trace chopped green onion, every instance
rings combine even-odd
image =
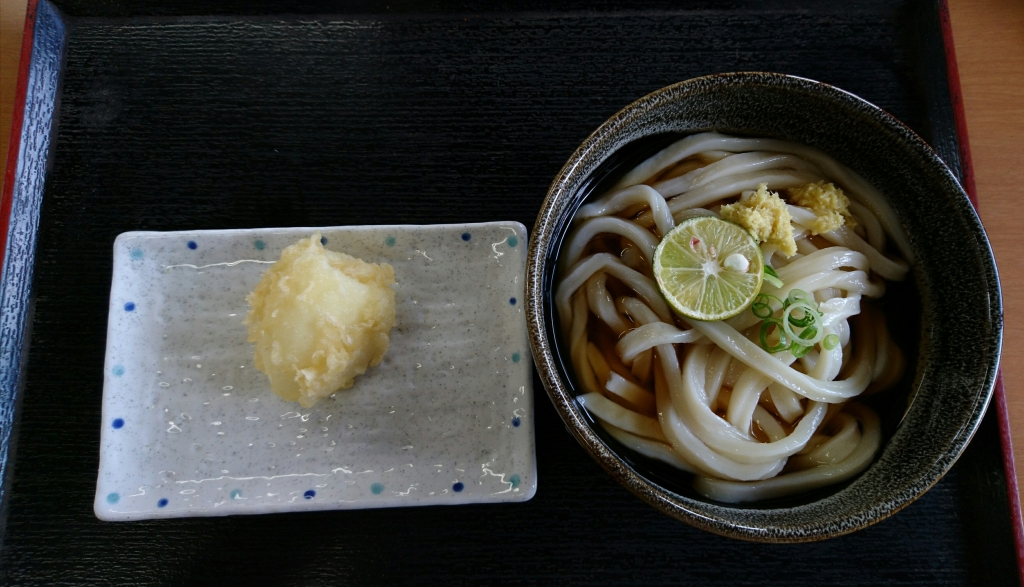
[[[751,306],[751,310],[757,318],[764,320],[763,319],[771,317],[774,313],[770,303],[773,299],[781,304],[784,303],[776,297],[768,294],[758,294]]]
[[[782,320],[771,317],[763,320],[760,331],[760,341],[762,348],[771,353],[783,351],[791,346],[782,327]],[[769,346],[767,338],[773,325],[779,330],[780,341],[777,345]]]
[[[797,358],[804,356],[817,344],[825,339],[823,316],[811,294],[799,289],[792,289],[784,301],[768,294],[759,294],[751,307],[753,314],[762,320],[760,335],[761,346],[767,351],[773,353],[789,350]],[[773,326],[778,329],[779,343],[769,347],[768,338]],[[774,317],[774,310],[771,305],[771,300],[779,302],[783,311],[779,318]]]
[[[764,268],[764,273],[763,280],[767,282],[777,288],[780,288],[784,286],[784,284],[774,269],[765,263]]]
[[[771,316],[773,312],[769,304],[762,304],[754,303],[751,307],[752,311],[756,317],[762,320]]]
[[[822,315],[803,301],[799,301],[785,308],[781,317],[783,328],[790,340],[797,344],[811,346],[818,343],[824,335],[820,330]],[[792,316],[794,311],[799,311],[803,314],[803,318],[797,319]],[[795,331],[794,327],[804,329],[800,332]]]
[[[811,350],[812,346],[805,346],[798,343],[794,342],[791,346],[790,350],[794,357],[799,358],[804,356]]]
[[[798,339],[805,340],[810,340],[814,339],[817,333],[817,329],[813,326],[806,328],[798,335]],[[798,340],[793,342],[799,342]]]
[[[817,333],[816,329],[812,326],[803,330],[798,336],[798,340],[794,340],[790,348],[791,353],[797,358],[803,357],[805,355],[813,348],[813,344],[810,344],[803,342],[814,338]]]
[[[835,348],[840,344],[840,340],[837,334],[831,334],[823,338],[822,345],[825,350],[831,350]]]
[[[792,326],[803,328],[808,326],[814,322],[816,312],[808,305],[802,302],[791,306],[795,310],[800,310],[803,316],[801,318],[797,318],[793,313],[790,312],[789,321]]]
[[[817,304],[811,295],[807,292],[803,290],[794,288],[789,293],[787,297],[787,302],[791,305],[798,302],[804,302],[817,308]]]

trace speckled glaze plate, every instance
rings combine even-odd
[[[535,495],[536,478],[531,361],[522,304],[527,235],[522,223],[497,222],[465,225],[304,228],[177,232],[133,232],[120,235],[115,243],[106,353],[100,463],[93,510],[100,519],[112,521],[312,510],[525,501]],[[358,379],[353,387],[305,409],[274,396],[264,375],[253,368],[253,352],[242,321],[248,308],[245,298],[283,248],[320,229],[327,248],[395,267],[397,322],[385,360]]]

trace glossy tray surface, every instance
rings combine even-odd
[[[91,512],[99,454],[104,353],[114,238],[121,232],[303,226],[462,223],[509,219],[531,227],[549,183],[582,139],[626,103],[677,81],[719,71],[774,70],[831,83],[884,108],[919,132],[956,171],[960,168],[937,5],[927,2],[791,2],[766,6],[758,2],[631,5],[611,3],[498,3],[485,9],[460,3],[319,5],[161,3],[58,2],[68,24],[68,42],[53,163],[43,200],[34,286],[36,305],[0,573],[11,584],[198,584],[216,578],[240,584],[490,584],[913,585],[1016,584],[1017,571],[999,440],[993,412],[952,472],[912,506],[874,527],[827,542],[786,546],[743,543],[698,531],[653,511],[607,477],[566,432],[535,377],[538,494],[527,503],[286,514],[108,524]]]

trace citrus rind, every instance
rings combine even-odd
[[[764,263],[760,248],[752,235],[741,226],[714,216],[699,216],[682,221],[662,239],[654,254],[653,271],[661,293],[673,309],[686,318],[704,321],[722,320],[738,315],[750,306],[760,290],[763,277]],[[744,261],[748,264],[744,270],[740,271]]]

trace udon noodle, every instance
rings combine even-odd
[[[887,388],[900,379],[904,361],[900,350],[891,340],[882,314],[867,301],[884,296],[887,281],[904,280],[913,256],[895,214],[879,192],[859,175],[816,149],[786,141],[703,133],[682,138],[625,174],[609,192],[580,208],[561,254],[556,302],[561,327],[582,393],[577,400],[616,440],[633,451],[694,474],[696,491],[721,502],[746,502],[804,492],[851,478],[870,464],[882,442],[879,417],[856,397]],[[797,252],[786,258],[775,245],[761,244],[765,264],[774,268],[783,286],[763,282],[761,292],[770,296],[772,316],[781,316],[780,302],[800,289],[817,303],[824,335],[831,335],[832,346],[819,342],[803,354],[788,350],[769,352],[760,337],[762,320],[749,309],[727,320],[711,322],[684,319],[671,311],[653,278],[651,261],[661,238],[679,222],[697,215],[718,215],[722,206],[748,197],[762,185],[779,193],[819,181],[835,183],[849,198],[850,224],[814,235],[809,227],[817,217],[811,209],[788,204]]]

